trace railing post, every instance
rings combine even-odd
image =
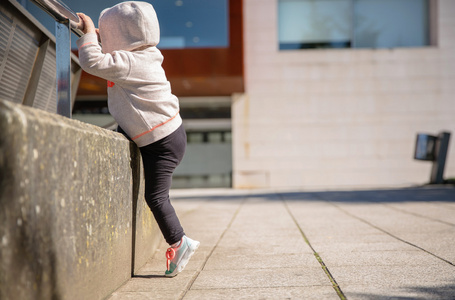
[[[71,40],[70,21],[67,19],[63,21],[56,21],[56,62],[57,106],[57,113],[64,116],[71,118],[71,46]]]

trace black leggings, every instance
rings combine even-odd
[[[175,169],[179,164],[183,158],[186,147],[186,134],[183,125],[168,136],[154,143],[139,148],[140,150],[144,167],[145,181],[145,199],[154,216],[167,243],[171,245],[181,240],[184,235],[184,231],[169,198],[169,192],[172,180],[172,176]],[[124,133],[119,126],[119,132]]]

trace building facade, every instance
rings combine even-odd
[[[413,160],[416,133],[429,133],[435,135],[442,131],[455,133],[455,1],[447,0],[427,1],[428,25],[428,44],[416,47],[379,48],[375,49],[363,48],[280,50],[279,32],[280,22],[280,0],[243,0],[245,93],[234,95],[232,109],[233,151],[233,187],[238,188],[322,188],[377,187],[424,184],[429,182],[431,163]],[[455,177],[455,149],[452,135],[444,174],[445,178]]]

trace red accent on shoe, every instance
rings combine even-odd
[[[170,271],[170,265],[171,261],[175,256],[175,251],[180,248],[183,244],[183,241],[184,237],[182,237],[178,246],[174,248],[172,247],[168,248],[166,252],[167,264],[167,270]]]
[[[175,252],[174,248],[170,247],[172,248],[168,248],[166,252],[167,264],[167,270],[170,271],[170,265],[171,261],[175,256]]]

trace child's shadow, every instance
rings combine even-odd
[[[158,275],[152,274],[150,275],[134,275],[133,278],[144,278],[148,279],[155,278],[169,278],[164,275]]]

